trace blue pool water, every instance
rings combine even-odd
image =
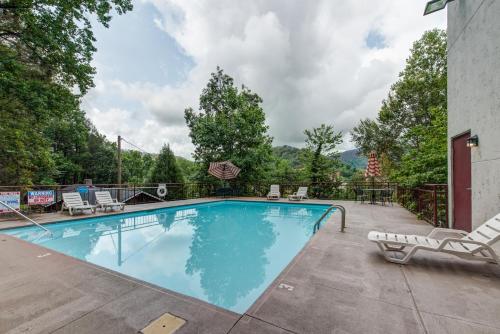
[[[312,235],[313,225],[329,206],[321,205],[287,204],[263,202],[222,201],[216,202],[80,220],[48,225],[54,236],[43,235],[38,227],[22,228],[0,231],[63,253],[116,271],[208,302],[239,313],[245,312],[301,249]]]

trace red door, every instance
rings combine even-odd
[[[453,173],[453,228],[467,231],[471,231],[472,223],[471,200],[471,154],[470,149],[466,144],[467,140],[470,136],[470,132],[454,138],[452,141],[453,157],[452,165]]]

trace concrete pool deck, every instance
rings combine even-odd
[[[347,211],[345,233],[339,232],[340,214],[335,213],[257,301],[242,315],[221,309],[201,301],[163,289],[9,236],[0,235],[0,333],[135,333],[163,314],[169,312],[188,321],[177,333],[500,333],[500,265],[470,262],[449,256],[433,253],[418,253],[406,267],[386,262],[375,245],[366,239],[369,230],[391,231],[420,234],[427,234],[432,227],[397,205],[387,207],[343,201],[310,201],[306,202],[326,204],[332,203],[344,205]],[[211,199],[201,199],[132,206],[127,207],[126,212],[209,201]],[[40,222],[67,220],[68,214],[49,214],[34,218]],[[0,222],[0,228],[25,225],[24,222]]]

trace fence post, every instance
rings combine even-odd
[[[449,215],[449,208],[448,203],[449,205],[448,198],[448,187],[447,185],[443,188],[445,188],[445,199],[446,217],[446,227],[449,228],[450,228]]]
[[[433,185],[433,202],[434,208],[433,212],[434,226],[437,226],[438,224],[438,207],[437,196],[436,185]]]

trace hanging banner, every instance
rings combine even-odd
[[[10,192],[0,192],[0,201],[1,201],[5,203],[14,209],[18,211],[20,210],[20,192],[18,191],[14,191]],[[11,210],[1,204],[0,205],[0,213],[4,213],[11,212]]]
[[[28,205],[48,205],[53,203],[54,201],[54,191],[52,190],[46,190],[42,191],[28,191]]]

